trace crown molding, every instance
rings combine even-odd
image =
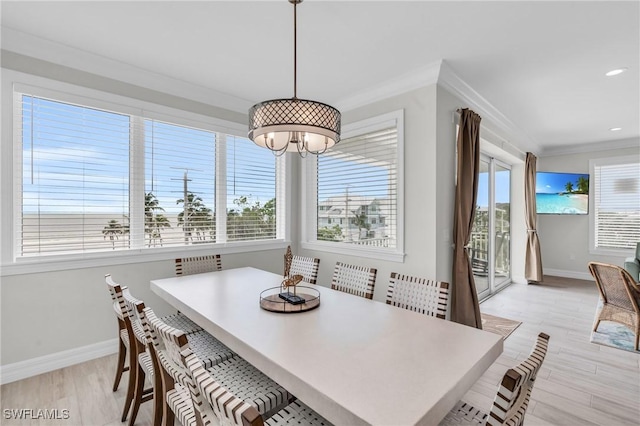
[[[438,84],[462,100],[465,107],[469,107],[495,126],[506,138],[505,142],[523,153],[529,151],[536,153],[542,152],[539,144],[530,136],[515,124],[486,99],[463,80],[459,77],[447,63],[443,61],[441,66]]]
[[[239,113],[246,114],[253,102],[177,79],[88,52],[6,27],[2,27],[1,37],[3,50],[38,59],[131,84],[141,87],[200,102]]]
[[[541,157],[576,154],[590,152],[606,151],[619,149],[634,148],[640,149],[640,138],[628,138],[616,140],[605,141],[576,145],[568,145],[545,148],[542,153]]]
[[[339,110],[346,111],[360,107],[423,87],[437,83],[442,62],[441,60],[393,78],[362,91],[356,94],[342,99],[334,103]]]

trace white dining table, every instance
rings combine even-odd
[[[277,274],[249,267],[156,280],[150,281],[152,290],[238,354],[330,421],[337,425],[436,425],[497,358],[503,350],[502,337],[494,334],[319,286],[305,285],[317,289],[321,293],[320,306],[313,310],[297,313],[276,313],[260,308],[260,293],[266,289],[279,286],[283,277]]]

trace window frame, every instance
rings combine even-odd
[[[301,230],[302,238],[301,245],[303,249],[334,253],[403,263],[405,255],[404,250],[404,110],[398,110],[345,125],[341,135],[342,140],[395,126],[397,130],[397,140],[396,151],[397,165],[396,186],[397,184],[396,215],[397,219],[396,230],[397,239],[395,248],[374,247],[362,246],[340,242],[324,241],[317,241],[317,200],[317,160],[315,156],[304,159],[302,163],[303,184],[302,189],[302,207]]]
[[[640,161],[635,156],[619,156],[615,157],[610,157],[591,159],[589,161],[589,238],[589,254],[599,255],[625,257],[630,256],[634,254],[634,248],[625,249],[599,248],[595,247],[596,235],[596,219],[595,168],[599,166],[631,164],[640,164]]]
[[[238,253],[285,248],[289,242],[291,233],[289,217],[291,213],[290,190],[291,161],[284,156],[275,160],[276,185],[275,189],[277,214],[276,219],[276,238],[268,240],[242,241],[167,247],[131,247],[127,249],[111,251],[81,252],[70,254],[54,254],[24,257],[20,256],[21,183],[19,179],[22,173],[22,134],[21,97],[25,94],[97,109],[131,115],[133,120],[155,120],[239,137],[246,138],[246,125],[164,105],[149,102],[10,70],[2,69],[2,89],[6,95],[2,97],[3,142],[0,152],[2,201],[0,254],[1,276],[121,264],[137,263],[171,259],[186,255],[195,256],[214,252],[221,253]],[[131,159],[129,168],[130,190],[130,213],[132,221],[137,213],[141,218],[144,214],[144,199],[132,201],[135,191],[144,193],[144,176],[133,172],[138,165],[144,170],[144,156],[137,155],[135,159]],[[216,185],[216,208],[226,210],[226,186]],[[130,151],[136,149],[133,135],[130,139]],[[217,167],[216,179],[227,167]],[[217,157],[218,164],[225,157]]]

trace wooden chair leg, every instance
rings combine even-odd
[[[169,406],[166,400],[166,394],[169,390],[173,389],[175,385],[172,377],[162,368],[162,376],[163,388],[162,403],[163,411],[162,422],[163,426],[174,426],[175,416],[173,412]]]
[[[601,321],[599,318],[595,323],[593,329],[594,332],[598,330],[597,329]]]
[[[133,426],[135,422],[140,405],[142,401],[144,390],[144,385],[146,376],[144,371],[142,367],[138,363],[136,378],[136,384],[134,392],[133,406],[129,422],[129,426]]]
[[[137,351],[134,343],[130,344],[129,353],[129,378],[128,385],[127,394],[125,398],[125,402],[121,419],[122,422],[126,421],[128,414],[130,408],[134,398],[135,390],[137,382],[137,374],[139,370],[138,366],[137,355]]]
[[[119,340],[119,348],[115,379],[114,382],[113,389],[114,393],[118,388],[123,372],[128,371],[128,367],[125,367],[125,361],[127,350],[126,346],[120,337]]]
[[[158,367],[154,361],[154,367],[155,375],[154,373],[153,402],[154,406],[153,413],[153,426],[162,426],[163,412],[163,402],[165,398],[165,394],[163,390],[162,376],[161,367]]]

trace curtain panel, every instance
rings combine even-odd
[[[480,150],[480,140],[479,136],[481,116],[468,109],[463,109],[460,116],[459,131],[457,141],[457,180],[455,193],[454,226],[453,232],[454,244],[453,269],[452,274],[453,290],[452,309],[451,316],[453,321],[473,327],[482,329],[481,317],[473,272],[467,249],[473,225],[477,197]]]
[[[534,282],[541,282],[543,278],[542,260],[539,240],[537,230],[536,199],[536,171],[537,157],[528,151],[526,155],[525,172],[525,217],[527,229],[527,242],[525,256],[525,277],[529,283]]]

